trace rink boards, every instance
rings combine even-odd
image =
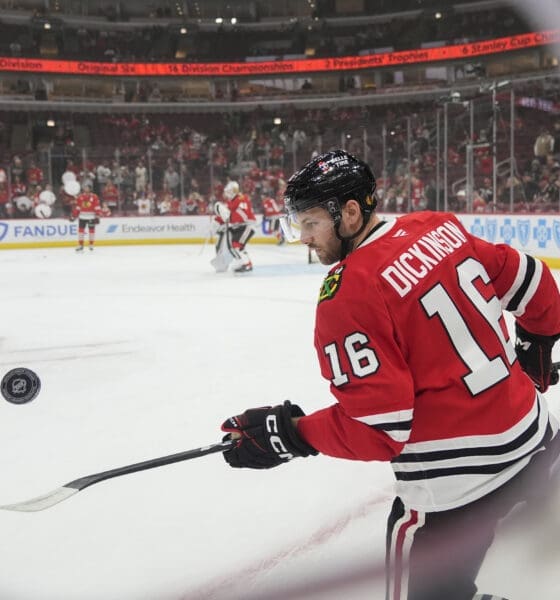
[[[554,214],[517,215],[511,214],[480,215],[457,215],[468,231],[492,243],[505,243],[525,252],[545,259],[553,267],[560,268],[560,215]],[[149,217],[104,218],[96,228],[96,243],[100,245],[111,245],[213,243],[215,234],[214,218],[207,216],[182,216],[164,217]],[[62,219],[0,220],[0,249],[41,248],[71,246],[77,243],[78,223]],[[263,227],[262,216],[258,215],[256,234],[250,243],[276,243],[276,237],[267,233]],[[391,218],[399,215],[380,215],[384,218]]]

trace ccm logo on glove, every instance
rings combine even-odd
[[[290,453],[282,441],[279,435],[270,435],[270,443],[274,451],[282,458],[286,460],[290,460],[294,458],[294,455]],[[268,432],[272,434],[279,434],[276,415],[272,414],[267,416],[266,421],[266,427]]]
[[[282,405],[261,407],[247,410],[241,414],[230,418],[223,423],[222,428],[227,434],[224,439],[237,439],[236,445],[223,453],[226,462],[236,468],[246,468],[265,469],[274,467],[289,461],[296,457],[305,457],[318,454],[316,450],[310,446],[300,437],[294,424],[294,419],[305,415],[300,407],[285,401]]]

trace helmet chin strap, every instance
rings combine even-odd
[[[358,231],[352,235],[345,237],[341,236],[339,231],[340,223],[337,224],[334,229],[336,236],[340,241],[340,260],[346,259],[351,250],[351,246],[350,242],[355,239],[363,232],[367,225],[367,221],[363,221],[362,225]]]
[[[341,242],[341,249],[340,256],[339,260],[343,260],[351,251],[351,242],[362,233],[365,229],[368,222],[364,217],[362,212],[362,224],[358,231],[351,235],[345,237],[341,235],[339,229],[340,225],[340,221],[335,224],[335,232],[336,236]]]

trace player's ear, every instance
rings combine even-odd
[[[342,213],[346,216],[347,224],[352,225],[359,223],[361,224],[362,212],[359,204],[355,199],[351,199],[346,202],[342,208]]]

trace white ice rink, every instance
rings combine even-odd
[[[309,412],[331,403],[326,382],[320,378],[313,347],[313,316],[324,266],[308,265],[303,247],[249,246],[256,270],[243,276],[216,275],[209,263],[214,251],[210,246],[102,247],[82,256],[69,249],[0,251],[1,294],[0,375],[17,366],[35,369],[42,379],[42,393],[30,404],[17,406],[0,399],[0,505],[38,496],[78,477],[219,441],[221,421],[247,408],[291,399]],[[391,503],[393,475],[388,465],[337,460],[324,457],[300,459],[271,471],[232,470],[218,454],[102,482],[45,511],[34,513],[0,512],[0,600],[381,600],[385,519]],[[481,591],[504,595],[510,600],[559,600],[558,535],[535,547],[523,532],[510,532],[497,540],[480,575]],[[553,410],[560,414],[560,389],[548,393]]]

